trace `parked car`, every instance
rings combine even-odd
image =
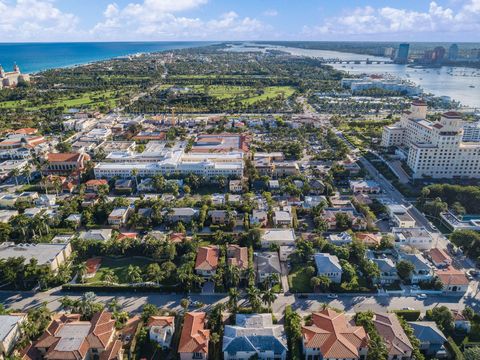
[[[337,299],[338,297],[338,295],[336,294],[330,293],[332,294],[328,294],[327,297],[329,299]]]
[[[426,299],[427,299],[427,295],[425,294],[418,294],[417,297],[417,299],[423,299],[421,300]]]

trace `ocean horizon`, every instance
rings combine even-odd
[[[216,43],[214,42],[192,41],[172,41],[140,42],[74,42],[52,43],[0,43],[0,63],[6,71],[12,71],[15,62],[18,65],[23,73],[35,73],[50,69],[74,66],[140,53],[148,53],[188,48],[203,46]]]

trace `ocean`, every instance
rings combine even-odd
[[[0,63],[6,71],[11,71],[15,62],[19,65],[22,72],[27,73],[33,73],[54,68],[73,66],[123,56],[139,53],[146,53],[203,46],[211,44],[213,42],[90,42],[86,43],[0,43]]]

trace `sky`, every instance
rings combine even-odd
[[[154,0],[0,0],[0,42],[47,42],[70,41],[130,41],[255,40],[302,40],[321,41],[325,40],[392,41],[433,41],[478,42],[480,38],[480,0],[396,0],[392,1],[368,0]]]

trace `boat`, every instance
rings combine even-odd
[[[471,88],[475,88],[475,86],[473,85],[468,86]]]

